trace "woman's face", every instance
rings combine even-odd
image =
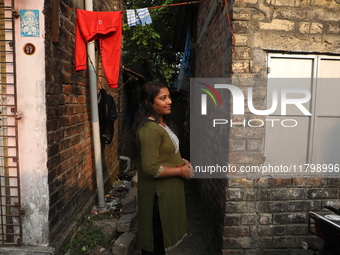
[[[163,115],[170,114],[171,112],[171,106],[172,102],[168,88],[164,87],[162,87],[157,95],[154,99],[152,106],[157,113],[161,116]]]

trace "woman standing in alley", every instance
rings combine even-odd
[[[179,141],[177,137],[173,132],[174,128],[173,124],[169,121],[169,116],[172,102],[168,87],[162,83],[153,81],[143,85],[141,89],[141,104],[137,113],[134,125],[134,133],[136,145],[136,151],[138,174],[138,246],[142,251],[142,255],[163,255],[167,251],[178,245],[186,235],[186,214],[184,190],[184,184],[183,179],[190,179],[193,175],[193,170],[189,162],[181,158],[179,150]]]

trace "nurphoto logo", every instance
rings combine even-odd
[[[203,91],[207,93],[207,94],[203,94],[201,96],[201,105],[202,105],[201,109],[201,113],[202,115],[206,115],[207,113],[207,95],[208,94],[215,104],[216,107],[217,105],[217,103],[215,97],[217,98],[220,104],[221,105],[222,105],[222,101],[220,96],[218,92],[215,89],[215,88],[205,83],[199,82],[196,83],[203,85],[207,88],[198,87]]]
[[[338,176],[340,171],[339,158],[332,151],[340,142],[336,137],[340,129],[340,108],[335,106],[337,94],[334,89],[339,87],[340,79],[283,78],[253,77],[236,76],[225,78],[190,78],[189,103],[190,119],[188,125],[190,129],[190,161],[196,172],[194,178],[263,178],[302,176],[325,176],[334,177]]]
[[[311,114],[307,108],[302,104],[308,103],[311,98],[311,93],[307,89],[299,88],[276,88],[272,89],[271,95],[267,95],[267,97],[271,96],[272,103],[269,109],[259,110],[255,108],[253,100],[253,87],[247,87],[247,106],[250,112],[253,114],[261,116],[272,114],[277,111],[279,104],[279,98],[280,100],[280,116],[287,116],[287,105],[294,105],[304,116],[311,116]],[[205,87],[206,88],[198,87],[201,90],[207,94],[201,94],[201,115],[207,115],[208,110],[207,103],[207,96],[208,94],[217,107],[217,99],[222,106],[222,100],[220,94],[215,90],[218,89],[228,90],[232,96],[233,115],[245,115],[245,96],[242,90],[237,86],[229,84],[214,84],[213,86],[200,82],[196,82],[196,83]],[[249,127],[260,127],[264,126],[265,122],[271,124],[272,128],[276,122],[280,120],[282,127],[295,127],[299,123],[294,119],[267,119],[265,121],[261,119],[251,119],[246,122],[246,120],[239,122],[232,122],[232,120],[224,119],[213,119],[213,128],[217,125],[224,125],[229,123],[231,127],[237,125],[246,126],[247,123]],[[289,95],[302,95],[298,98],[290,98]],[[294,123],[289,125],[288,123]]]

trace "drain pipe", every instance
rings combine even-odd
[[[104,200],[104,186],[103,182],[102,159],[100,141],[99,115],[98,112],[97,96],[98,92],[97,83],[95,53],[95,42],[93,41],[87,44],[88,64],[89,81],[90,85],[91,103],[92,128],[93,133],[94,153],[96,171],[96,175],[98,198],[98,207],[99,211],[106,211],[106,204]],[[92,0],[85,0],[85,10],[89,11],[93,11],[93,4]]]
[[[122,160],[127,161],[127,166],[125,170],[122,171],[125,172],[126,172],[130,170],[131,160],[129,157],[125,156],[120,156],[119,158]]]

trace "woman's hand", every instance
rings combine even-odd
[[[182,158],[182,165],[186,165],[191,163],[186,159]]]
[[[181,167],[182,172],[180,176],[183,178],[188,179],[192,178],[193,177],[195,172],[191,165],[191,163],[187,160],[183,159],[183,164],[185,164]]]
[[[195,172],[191,166],[190,162],[186,160],[187,161],[183,164],[185,165],[174,167],[169,167],[163,166],[162,168],[162,172],[155,178],[159,179],[168,178],[172,177],[179,176],[186,179],[189,179],[193,177]]]

